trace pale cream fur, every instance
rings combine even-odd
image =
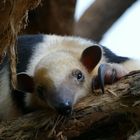
[[[130,59],[130,60],[123,63],[122,64],[129,72],[132,71],[136,70],[140,70],[140,61],[136,59]]]
[[[40,62],[39,61],[45,56],[47,56],[55,52],[59,51],[63,51],[63,50],[71,53],[72,51],[74,55],[79,59],[84,49],[88,47],[96,44],[96,43],[89,40],[84,39],[79,37],[65,36],[49,35],[44,35],[44,39],[43,39],[42,43],[38,43],[36,48],[35,53],[31,59],[30,64],[29,62],[27,73],[33,76],[36,65]],[[58,56],[53,56],[55,60],[56,60]],[[104,61],[104,57],[103,56],[102,61]]]
[[[96,43],[77,37],[65,37],[53,35],[45,35],[42,43],[37,44],[37,47],[34,55],[31,59],[30,63],[28,67],[27,73],[32,76],[37,77],[36,74],[40,69],[46,69],[46,76],[52,79],[53,79],[53,84],[57,87],[61,86],[62,82],[70,75],[72,70],[75,69],[81,69],[84,74],[86,78],[84,83],[83,88],[79,89],[77,94],[75,94],[74,103],[82,97],[86,95],[91,89],[91,85],[92,75],[98,72],[96,72],[98,68],[95,68],[93,72],[91,74],[87,73],[87,71],[80,61],[80,58],[82,53],[86,48],[96,44]],[[43,79],[38,79],[40,80],[34,80],[37,81],[43,81]],[[28,102],[29,101],[30,97],[27,97]],[[104,58],[105,57],[102,57],[102,63]]]

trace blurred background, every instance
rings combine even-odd
[[[138,0],[130,7],[123,14],[111,27],[104,35],[100,43],[106,46],[118,54],[140,59],[140,1]],[[76,10],[75,13],[75,17],[76,21],[78,21],[82,15],[86,10],[86,9],[90,7],[90,5],[96,0],[85,0],[87,1],[81,0],[77,0]]]
[[[37,33],[46,33],[50,34],[69,35],[74,35],[83,37],[96,40],[96,41],[109,48],[114,52],[119,55],[121,55],[140,59],[140,20],[140,0],[114,0],[116,1],[108,0],[43,0],[41,5],[36,9],[29,13],[29,19],[27,29],[21,32],[30,34]]]

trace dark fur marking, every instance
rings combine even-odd
[[[118,56],[107,48],[105,47],[103,47],[104,53],[105,58],[106,57],[108,62],[113,63],[122,63],[129,60],[129,58],[127,57]]]
[[[26,71],[28,63],[29,63],[29,61],[35,50],[37,43],[42,42],[43,42],[43,39],[44,35],[40,35],[42,34],[38,35],[27,35],[19,36],[17,40],[17,49],[18,55],[17,53],[18,57],[17,68],[17,73],[24,72]],[[20,111],[24,114],[34,111],[35,111],[35,109],[27,107],[25,101],[26,94],[30,94],[28,93],[24,93],[20,91],[16,90],[14,90],[13,92],[12,90],[11,96],[15,104]]]
[[[22,114],[26,114],[34,111],[36,110],[32,108],[26,106],[25,100],[26,94],[30,94],[28,93],[24,93],[20,91],[17,90],[13,90],[11,96],[13,100],[13,101],[16,106],[21,112]]]
[[[43,42],[43,39],[44,35],[40,35],[42,34],[38,35],[29,35],[19,36],[17,42],[17,48],[18,56],[17,69],[17,73],[21,72],[25,72],[27,68],[27,66],[29,62],[30,58],[34,52],[35,50],[35,46],[36,48],[37,43],[42,42]]]

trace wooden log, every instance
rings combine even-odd
[[[140,114],[140,71],[134,72],[121,79],[121,80],[110,86],[106,86],[105,90],[105,94],[102,94],[100,90],[96,90],[95,93],[90,94],[79,102],[74,108],[73,114],[69,117],[65,118],[56,114],[50,110],[46,110],[32,113],[13,121],[1,122],[0,127],[0,140],[10,140],[21,139],[23,140],[34,139],[38,140],[51,139],[63,140],[67,139],[78,140],[86,139],[90,140],[94,139],[94,140],[103,138],[117,140],[117,139],[121,140],[121,139],[125,140],[130,135],[140,127],[140,118],[139,120]]]
[[[102,38],[104,34],[112,25],[127,9],[128,8],[137,0],[114,0],[116,1],[108,0],[96,0],[86,11],[82,16],[79,21],[75,24],[75,33],[76,35],[92,39],[98,41],[100,41]]]

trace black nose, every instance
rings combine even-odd
[[[58,103],[60,104],[56,107],[56,111],[57,110],[59,114],[66,116],[70,115],[72,111],[72,106],[70,102],[68,101],[66,101],[62,103]]]

